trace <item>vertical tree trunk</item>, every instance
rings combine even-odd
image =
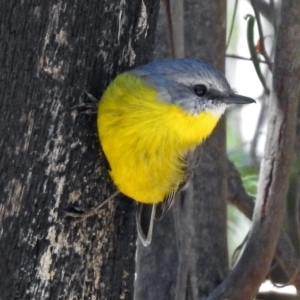
[[[134,218],[134,204],[130,201],[116,199],[108,204],[99,216],[77,224],[65,217],[64,210],[73,205],[87,208],[97,205],[114,191],[105,169],[97,137],[95,115],[80,114],[74,106],[87,101],[86,90],[99,99],[105,87],[116,74],[125,69],[148,61],[152,55],[158,2],[150,0],[120,1],[113,0],[72,2],[62,0],[34,1],[14,1],[3,0],[1,4],[0,29],[0,88],[1,92],[0,145],[0,283],[1,299],[132,299],[136,232]]]
[[[196,232],[195,237],[195,248],[194,250],[197,254],[195,279],[198,285],[200,298],[210,293],[218,284],[224,280],[228,270],[226,209],[227,193],[227,169],[225,119],[223,116],[211,137],[207,140],[202,149],[203,153],[199,166],[194,175],[194,227]],[[186,10],[186,19],[188,23],[185,33],[187,45],[198,45],[193,47],[186,47],[186,55],[189,57],[195,57],[207,61],[225,73],[226,27],[226,1],[200,1],[188,0]]]
[[[137,259],[137,278],[135,292],[135,300],[164,299],[199,299],[209,293],[225,278],[228,266],[227,257],[226,222],[226,174],[225,131],[224,120],[222,120],[212,137],[202,146],[203,152],[199,168],[195,174],[194,181],[189,190],[177,197],[175,207],[165,217],[162,221],[155,223],[152,244],[146,248],[139,244]],[[202,59],[211,63],[220,69],[224,71],[225,51],[226,16],[226,1],[201,1],[189,0],[184,2],[185,19],[185,56]],[[166,46],[166,33],[162,33],[167,22],[160,19],[157,40],[157,58],[167,56],[165,49],[162,45]],[[194,201],[188,201],[191,197]]]

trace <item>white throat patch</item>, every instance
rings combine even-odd
[[[223,115],[227,106],[226,104],[220,104],[222,105],[215,106],[212,108],[207,109],[205,110],[212,114],[219,118]]]

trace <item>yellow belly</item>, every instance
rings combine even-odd
[[[176,189],[184,177],[183,168],[183,157],[203,141],[206,137],[210,135],[218,120],[217,116],[204,112],[195,116],[188,113],[178,106],[164,102],[158,98],[155,90],[145,85],[140,79],[128,74],[121,74],[112,82],[105,92],[99,104],[97,121],[99,137],[102,147],[111,167],[110,175],[117,188],[124,194],[139,202],[148,203],[159,203],[171,192]]]

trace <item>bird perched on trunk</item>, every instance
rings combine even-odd
[[[255,102],[253,99],[235,94],[222,73],[210,65],[201,61],[193,59],[170,59],[152,62],[121,74],[108,86],[99,103],[97,121],[100,142],[109,165],[109,173],[119,192],[133,199],[138,203],[137,214],[137,226],[139,235],[144,245],[148,245],[151,241],[153,220],[161,218],[173,204],[175,195],[186,183],[194,166],[195,160],[191,159],[195,149],[199,145],[210,135],[228,104],[245,104]]]

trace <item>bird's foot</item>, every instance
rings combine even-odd
[[[117,191],[110,196],[100,204],[94,208],[85,210],[85,209],[73,207],[73,211],[72,212],[66,211],[65,214],[66,216],[74,218],[74,223],[78,223],[83,221],[90,217],[97,215],[102,208],[106,205],[107,205],[109,201],[113,199],[119,192]]]
[[[93,115],[97,113],[97,107],[98,99],[96,98],[91,94],[86,91],[85,92],[86,97],[87,95],[88,100],[80,103],[70,108],[71,112],[73,110],[79,111],[78,112],[79,115],[83,114],[88,115]]]
[[[66,216],[74,218],[74,223],[78,223],[83,221],[92,216],[97,215],[103,206],[104,206],[109,202],[106,200],[99,205],[98,206],[91,209],[87,209],[87,210],[81,208],[73,207],[73,211],[71,212],[65,212],[65,214]]]

